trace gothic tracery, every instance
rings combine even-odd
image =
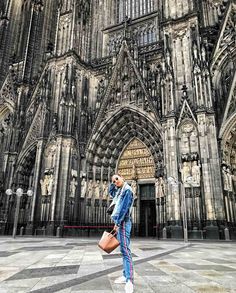
[[[235,227],[236,162],[235,109],[236,61],[235,38],[235,3],[229,0],[185,1],[166,0],[161,1],[143,0],[87,1],[83,0],[45,1],[23,1],[11,0],[11,5],[6,6],[4,1],[0,7],[0,62],[1,66],[0,81],[0,217],[13,221],[13,198],[4,197],[4,189],[20,186],[25,189],[31,187],[35,190],[32,200],[22,199],[20,220],[27,233],[33,233],[33,227],[37,227],[36,232],[44,227],[49,235],[60,223],[106,224],[109,220],[104,212],[110,201],[107,189],[111,177],[117,170],[123,172],[134,189],[136,200],[133,215],[135,225],[140,226],[140,213],[145,212],[147,201],[155,213],[153,225],[162,231],[165,226],[170,237],[181,237],[183,192],[185,193],[189,234],[198,238],[210,236],[213,226],[216,239],[222,234],[222,227]],[[170,176],[178,185],[169,185]]]

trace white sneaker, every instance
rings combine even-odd
[[[114,283],[117,284],[125,284],[126,282],[126,278],[124,276],[120,276],[122,277],[117,277],[119,278],[115,279]]]
[[[134,287],[133,284],[130,280],[126,283],[125,288],[125,292],[128,293],[133,293],[133,291]]]

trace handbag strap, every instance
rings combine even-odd
[[[114,237],[117,233],[117,231],[115,229],[111,229],[113,230],[109,233],[112,234]]]

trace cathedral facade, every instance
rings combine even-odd
[[[2,0],[0,7],[0,234],[11,234],[16,213],[16,195],[4,193],[8,189],[22,188],[25,193],[29,189],[33,190],[32,198],[23,193],[20,201],[17,233],[55,235],[56,231],[71,234],[73,226],[80,234],[80,227],[95,227],[111,224],[105,210],[109,204],[108,187],[112,175],[118,172],[132,185],[136,201],[133,211],[133,235],[183,238],[183,226],[187,224],[188,236],[194,238],[205,238],[224,239],[229,229],[231,239],[236,237],[236,7],[236,0],[62,0],[58,1],[38,0]]]

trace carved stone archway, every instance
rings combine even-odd
[[[236,170],[236,114],[234,114],[225,124],[223,128],[222,126],[223,131],[221,139],[222,139],[221,145],[222,157],[222,163],[228,166],[232,169]]]
[[[14,191],[18,188],[23,188],[24,194],[21,198],[20,203],[20,207],[18,220],[18,224],[26,228],[30,221],[32,206],[33,197],[27,196],[25,192],[30,189],[35,193],[34,182],[35,175],[35,171],[36,153],[37,149],[35,144],[31,144],[28,148],[23,155],[20,160],[15,162],[15,168],[9,171],[12,171],[12,175],[9,179],[9,185],[6,185],[6,188],[12,188]],[[8,196],[5,205],[5,209],[7,212],[7,223],[13,223],[15,214],[16,196]],[[28,234],[25,228],[24,233]],[[33,232],[30,230],[29,235]],[[16,158],[11,158],[12,161]]]
[[[222,132],[220,135],[222,139],[221,144],[221,156],[222,154],[221,163],[222,163],[221,170],[222,176],[223,190],[225,209],[226,221],[235,227],[236,219],[236,113],[224,124],[222,128]]]
[[[135,148],[134,144],[137,142],[139,151],[144,151],[145,158],[150,159],[150,165],[147,164],[146,171],[147,181],[139,174],[136,175],[143,178],[138,181],[134,170],[132,178],[125,178],[131,184],[134,194],[137,198],[133,211],[133,222],[135,226],[134,233],[138,235],[139,231],[140,215],[140,195],[139,190],[140,184],[152,185],[154,190],[155,177],[160,176],[157,172],[163,172],[164,161],[163,154],[163,143],[158,123],[154,116],[133,105],[121,107],[116,111],[108,119],[104,119],[96,133],[92,137],[88,146],[86,154],[86,163],[87,167],[85,171],[88,183],[87,190],[87,198],[83,206],[86,214],[85,219],[91,222],[99,213],[103,215],[103,208],[107,203],[106,199],[99,200],[96,191],[99,185],[103,188],[105,183],[109,183],[112,175],[116,173],[118,165],[122,160],[122,155],[128,147]],[[155,208],[155,194],[153,200],[153,208]],[[91,214],[93,216],[90,220]],[[156,220],[154,215],[153,219]]]
[[[130,107],[123,107],[108,120],[104,122],[92,139],[88,148],[86,157],[87,159],[87,173],[90,178],[98,179],[102,177],[108,180],[111,174],[114,174],[119,158],[123,151],[130,141],[135,138],[143,142],[148,149],[153,158],[154,164],[158,170],[161,170],[163,166],[163,147],[162,138],[156,121],[146,113],[139,111],[139,109],[134,109]]]

